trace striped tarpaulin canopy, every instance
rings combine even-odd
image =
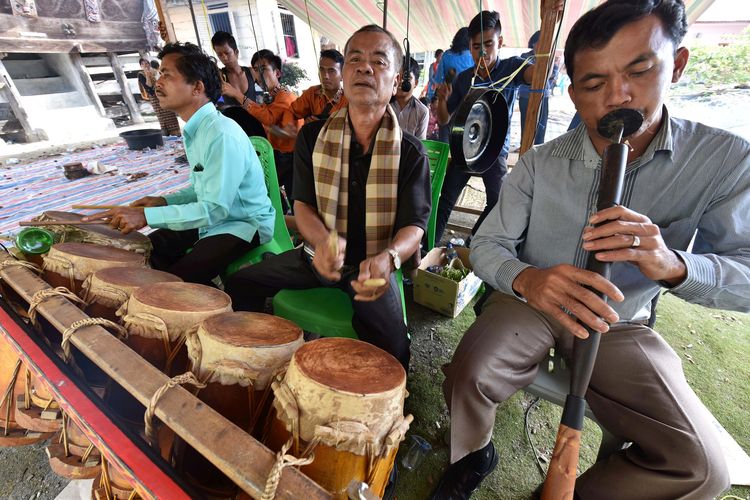
[[[383,25],[383,0],[280,0],[282,4],[303,20],[309,19],[313,29],[342,47],[349,36],[360,27],[369,24]],[[467,26],[469,22],[479,11],[479,0],[410,0],[410,11],[409,38],[412,51],[432,51],[438,48],[447,49],[455,33],[461,26]],[[526,48],[528,39],[540,26],[540,0],[482,0],[483,9],[500,11],[505,46]],[[407,22],[407,0],[388,0],[388,15],[387,28],[399,39],[405,38]],[[582,14],[599,4],[603,0],[567,0],[563,29],[560,40],[562,45],[569,29]],[[686,0],[689,23],[693,22],[712,4],[714,0]]]

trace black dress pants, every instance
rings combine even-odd
[[[266,297],[272,297],[282,289],[306,289],[327,286],[333,286],[347,293],[352,300],[353,314],[352,325],[360,340],[373,344],[391,354],[408,370],[410,351],[410,343],[404,321],[400,293],[395,275],[391,275],[389,290],[376,301],[368,302],[353,300],[355,293],[349,282],[357,279],[358,269],[344,274],[341,280],[332,284],[325,281],[316,274],[307,255],[300,248],[291,250],[240,270],[227,279],[225,290],[231,297],[235,310],[263,312]]]
[[[199,239],[198,229],[175,231],[167,229],[160,229],[149,234],[153,247],[150,261],[152,268],[172,273],[186,281],[212,286],[212,280],[223,272],[229,264],[253,248],[259,245],[259,237],[256,233],[251,243],[231,234],[221,234]]]
[[[449,165],[441,191],[436,222],[435,242],[437,246],[441,239],[451,213],[464,187],[473,175],[461,170],[454,165]],[[507,159],[501,156],[481,176],[485,185],[486,205],[471,231],[472,237],[476,232],[481,224],[498,201],[500,189],[502,185],[503,179],[507,172]]]

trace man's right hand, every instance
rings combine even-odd
[[[436,92],[439,100],[446,102],[452,93],[452,84],[444,83],[437,85]]]
[[[341,273],[340,271],[344,264],[346,245],[346,241],[343,237],[336,235],[338,239],[335,250],[330,243],[330,237],[320,242],[315,245],[315,254],[312,261],[313,266],[319,275],[328,280],[333,282],[341,280]]]
[[[608,298],[617,302],[624,300],[622,292],[613,284],[599,274],[566,264],[562,264],[547,269],[527,268],[517,276],[512,285],[514,290],[526,299],[530,306],[553,317],[574,335],[584,339],[588,337],[588,331],[574,319],[576,318],[594,330],[603,333],[609,330],[609,324],[618,321],[618,315],[607,303],[590,290],[586,286],[605,294]],[[565,313],[562,308],[571,312],[575,318]]]
[[[130,204],[131,207],[151,207],[166,206],[167,202],[165,198],[161,197],[146,196],[135,201]]]

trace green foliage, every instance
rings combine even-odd
[[[750,32],[739,35],[733,36],[730,44],[725,46],[696,46],[691,50],[689,63],[685,75],[687,82],[693,85],[716,86],[750,84]]]
[[[283,63],[282,68],[280,82],[281,84],[291,88],[296,88],[298,84],[308,78],[305,70],[303,69],[295,63]]]

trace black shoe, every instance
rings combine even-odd
[[[383,495],[382,500],[393,500],[395,497],[396,484],[398,480],[398,468],[396,463],[394,463],[390,476]]]
[[[498,462],[498,456],[492,443],[490,441],[485,447],[469,454],[447,468],[433,493],[431,500],[461,500],[468,499],[481,483],[495,468]]]

